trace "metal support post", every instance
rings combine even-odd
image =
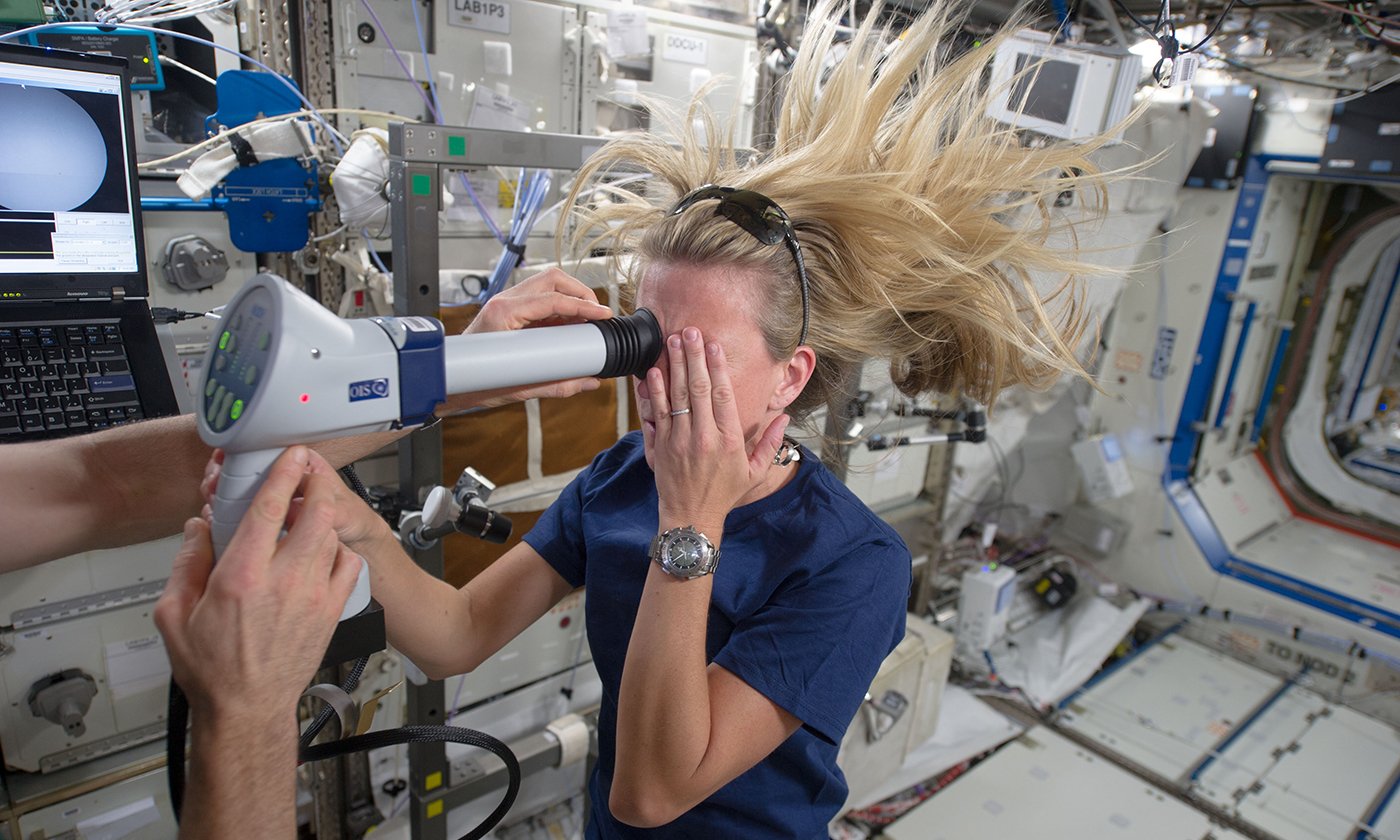
[[[596,137],[490,130],[416,123],[390,123],[390,191],[395,314],[437,317],[439,308],[439,249],[438,216],[444,170],[483,166],[531,167],[575,170],[605,142]],[[446,809],[470,800],[470,791],[449,787],[450,776],[444,743],[418,743],[409,745],[411,836],[416,840],[446,840]],[[442,484],[442,430],[436,427],[418,431],[399,442],[400,497],[407,507],[420,507],[433,487]],[[444,684],[436,680],[417,685],[410,681],[407,688],[408,721],[409,725],[442,725],[447,714]],[[431,549],[411,552],[418,565],[439,580],[445,572],[440,542]]]
[[[318,840],[345,840],[343,781],[344,757],[337,757],[328,760],[316,762],[312,765],[310,786],[313,800],[312,817],[312,828]],[[331,666],[320,670],[314,680],[318,683],[340,684],[342,668]]]
[[[438,316],[438,242],[437,223],[440,189],[438,166],[391,160],[390,193],[392,221],[395,315]],[[417,840],[446,840],[446,816],[435,794],[445,784],[448,774],[445,744],[437,742],[409,744],[411,836]],[[442,482],[442,454],[441,429],[436,427],[415,432],[399,442],[400,494],[404,505],[411,507],[421,505],[428,491]],[[407,687],[407,713],[409,725],[442,725],[444,718],[445,694],[442,681],[429,681],[420,686],[410,681]],[[440,542],[429,549],[412,551],[414,561],[432,576],[441,579],[444,573],[442,548]]]

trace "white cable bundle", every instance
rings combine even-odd
[[[237,0],[114,0],[94,14],[98,23],[120,23],[149,24],[180,19],[232,6]]]
[[[282,158],[320,158],[314,141],[310,124],[297,119],[286,119],[280,121],[240,127],[235,133],[245,142],[259,162]],[[177,186],[192,199],[202,200],[216,184],[241,164],[231,142],[226,140],[196,159],[177,180]]]
[[[333,171],[331,182],[339,207],[341,221],[350,230],[365,229],[370,237],[382,237],[388,233],[390,224],[390,203],[385,191],[389,176],[388,135],[386,130],[378,128],[366,128],[353,133],[351,145]]]

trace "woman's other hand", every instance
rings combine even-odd
[[[686,327],[681,333],[668,337],[665,359],[668,375],[664,377],[659,365],[648,371],[647,388],[652,400],[656,423],[654,453],[661,529],[692,525],[717,543],[727,514],[766,480],[790,418],[783,414],[773,420],[759,437],[751,452],[747,446],[723,349],[716,341],[706,342],[697,327]]]

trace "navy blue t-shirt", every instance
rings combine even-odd
[[[796,477],[770,496],[732,511],[726,521],[708,618],[707,659],[725,668],[804,723],[770,755],[673,822],[655,829],[637,829],[614,820],[607,807],[614,766],[617,704],[624,662],[650,563],[646,552],[658,528],[658,500],[653,473],[645,461],[641,432],[634,432],[600,455],[567,488],[524,538],[570,585],[587,587],[586,620],[590,648],[603,686],[599,726],[599,758],[590,787],[593,815],[588,831],[589,838],[826,838],[826,825],[844,804],[848,788],[836,761],[839,744],[884,658],[904,637],[906,604],[912,580],[909,552],[899,536],[805,450]]]

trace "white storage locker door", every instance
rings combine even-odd
[[[755,35],[751,28],[652,9],[601,1],[582,4],[584,32],[581,84],[580,134],[597,134],[639,128],[660,129],[634,105],[631,93],[660,97],[684,107],[695,92],[712,79],[720,79],[706,99],[720,120],[720,129],[727,132],[729,119],[734,118],[734,144],[742,148],[751,144],[754,89],[758,60]],[[647,52],[615,56],[608,47],[618,48],[636,40],[609,35],[609,24],[621,25],[620,12],[645,20]]]

